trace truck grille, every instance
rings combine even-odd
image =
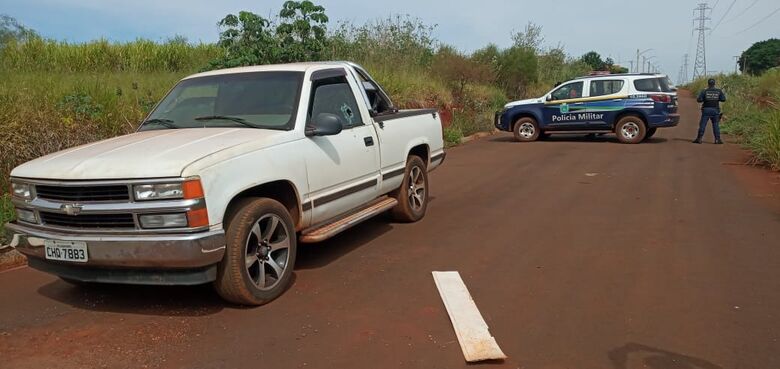
[[[73,216],[64,214],[45,212],[40,212],[40,217],[44,224],[61,227],[89,229],[135,229],[135,224],[134,219],[132,214],[85,214]]]
[[[130,201],[130,195],[127,185],[112,185],[90,186],[60,186],[38,185],[36,189],[37,196],[41,198],[52,200],[74,202],[89,202],[112,201]]]

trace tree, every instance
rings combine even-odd
[[[221,30],[218,45],[225,50],[222,56],[210,62],[208,69],[227,68],[231,67],[317,60],[321,60],[326,40],[326,26],[328,19],[324,12],[324,8],[309,1],[286,1],[279,14],[279,20],[275,27],[271,21],[255,13],[241,10],[237,15],[229,14],[218,23]]]
[[[780,39],[775,38],[755,43],[741,55],[739,62],[740,70],[745,73],[755,75],[759,75],[774,67],[780,65]]]
[[[218,26],[222,29],[217,45],[224,49],[224,55],[210,62],[210,69],[227,68],[241,66],[265,64],[271,63],[276,60],[275,38],[270,29],[270,21],[254,13],[242,11],[237,15],[229,14],[218,22]]]
[[[39,37],[35,31],[26,27],[20,23],[14,18],[5,14],[0,14],[0,47],[5,44],[12,41],[21,42],[35,37]]]
[[[605,70],[606,64],[602,59],[601,55],[594,51],[590,51],[582,56],[581,59],[584,63],[588,64],[594,71],[600,71]]]
[[[529,22],[523,31],[516,32],[511,36],[515,47],[522,48],[527,48],[532,50],[537,53],[541,52],[541,48],[545,38],[542,35],[542,26],[537,25],[532,22]]]
[[[490,64],[482,63],[466,57],[450,46],[441,46],[434,57],[431,69],[444,80],[454,84],[456,98],[462,99],[466,85],[470,83],[492,83],[495,79],[494,71]]]
[[[503,51],[500,55],[498,64],[499,68],[498,73],[501,82],[505,89],[510,95],[517,96],[523,96],[530,85],[538,81],[538,58],[534,51],[527,48],[517,47],[512,47]]]
[[[276,29],[276,36],[280,43],[281,53],[280,57],[282,62],[308,61],[321,60],[323,50],[326,44],[326,26],[329,20],[325,13],[325,8],[314,4],[310,1],[286,1],[280,13],[281,22]]]
[[[618,65],[611,65],[609,68],[610,73],[614,74],[618,74],[629,73],[629,69],[625,67]]]

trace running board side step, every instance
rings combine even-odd
[[[375,200],[364,207],[359,209],[344,216],[304,230],[299,239],[301,243],[314,243],[323,241],[333,237],[342,232],[354,226],[379,214],[389,210],[399,204],[395,198],[384,197]]]

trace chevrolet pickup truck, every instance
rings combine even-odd
[[[188,285],[212,283],[223,298],[236,304],[261,305],[278,297],[290,286],[298,243],[321,242],[373,216],[388,212],[399,222],[416,222],[426,214],[429,193],[428,172],[441,165],[445,157],[440,120],[436,110],[397,110],[382,89],[361,66],[346,62],[321,62],[236,68],[196,74],[180,81],[149,114],[135,133],[61,151],[18,166],[11,172],[12,198],[18,219],[6,225],[13,235],[12,245],[28,257],[29,266],[76,284],[93,283]]]

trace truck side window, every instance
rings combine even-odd
[[[556,90],[551,94],[553,100],[562,100],[580,98],[582,97],[584,82],[574,82],[562,86]]]
[[[378,115],[394,112],[392,108],[391,104],[379,91],[377,87],[374,82],[367,79],[362,75],[358,73],[359,80],[365,91],[368,98],[371,109]]]
[[[622,80],[595,80],[591,82],[590,89],[590,97],[594,97],[610,95],[618,93],[623,89],[624,83]]]
[[[344,129],[347,129],[364,124],[361,117],[355,97],[351,88],[344,76],[339,76],[315,81],[313,87],[309,110],[309,120],[318,115],[324,113],[333,114],[337,116],[341,122]]]

